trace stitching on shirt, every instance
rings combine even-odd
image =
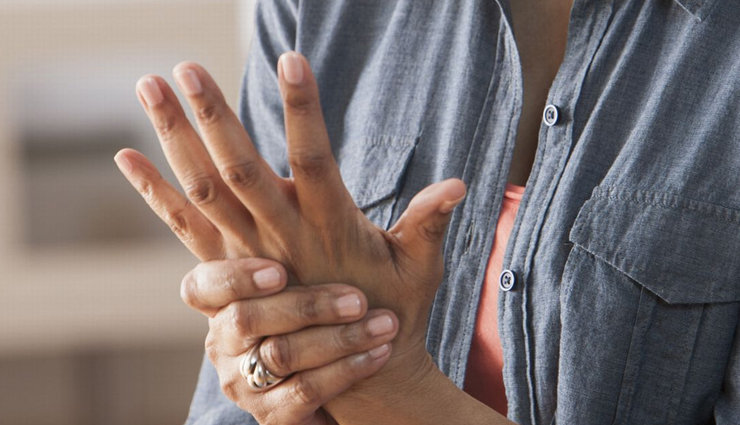
[[[507,140],[509,144],[513,143],[515,145],[517,140],[512,140],[512,134],[515,130],[513,124],[516,114],[511,114],[511,116],[508,128],[506,141]],[[523,105],[523,93],[519,90],[514,90],[515,97],[515,101],[520,101]],[[503,340],[505,333],[505,326],[499,326],[500,334],[499,339]],[[499,181],[502,173],[503,167],[499,166],[496,178],[497,179],[493,181]],[[503,317],[506,313],[506,302],[498,304],[503,306],[501,310],[501,316]],[[506,389],[506,378],[507,374],[503,373],[504,383]],[[518,231],[521,226],[521,223],[519,223],[516,230]],[[482,261],[479,267],[485,267]],[[501,156],[500,165],[503,161],[503,156]],[[484,263],[487,264],[487,257]],[[472,333],[474,331],[468,331],[468,333]],[[503,192],[502,196],[501,203],[503,200]],[[466,330],[471,328],[469,325]],[[487,256],[482,256],[480,257],[484,258]],[[504,148],[507,149],[508,145]],[[513,146],[512,149],[513,152]]]
[[[410,148],[414,146],[416,138],[409,136],[404,136],[398,137],[386,135],[369,135],[357,142],[365,146],[373,146],[390,147],[404,149]]]
[[[673,397],[670,407],[667,413],[668,418],[666,422],[670,424],[674,424],[678,415],[679,408],[683,403],[683,398],[686,394],[685,388],[690,375],[689,370],[693,362],[696,352],[697,341],[700,339],[696,336],[700,327],[705,318],[706,309],[706,305],[700,305],[695,307],[702,309],[698,318],[694,318],[692,332],[684,332],[685,337],[682,342],[682,351],[687,352],[691,348],[690,353],[687,357],[686,361],[679,363],[684,366],[683,375],[684,380],[674,379],[671,394],[682,394],[678,397]],[[676,378],[681,377],[679,374]]]
[[[485,131],[484,122],[484,117],[486,117],[486,110],[490,111],[494,107],[489,103],[489,98],[494,88],[498,88],[501,84],[495,77],[493,68],[492,70],[485,100],[481,109],[479,119],[473,136],[475,140],[479,135],[481,131]],[[475,322],[477,315],[472,312],[478,308],[468,308],[468,312],[466,316],[466,326],[463,331],[463,341],[472,340],[472,335],[475,329]],[[485,276],[486,267],[488,260],[487,256],[481,256],[478,265],[478,269],[484,272],[479,276],[479,280]],[[462,379],[464,381],[464,376],[461,377],[461,368],[462,361],[456,361],[454,368],[454,374],[456,381]],[[511,125],[517,114],[511,114],[506,139],[509,144],[511,143],[511,135],[513,131],[513,125]],[[480,169],[479,164],[485,160],[484,155],[478,155],[474,159],[474,169]],[[499,37],[496,49],[497,54],[501,51],[507,55],[507,50],[502,50],[503,37]],[[503,167],[499,166],[494,181],[500,181]],[[457,357],[461,359],[464,348],[462,343],[457,351]],[[517,90],[513,90],[514,94],[514,100],[521,100],[521,93]],[[468,168],[470,156],[472,152],[472,148],[465,166],[466,171]],[[505,302],[501,312],[502,316],[505,312]],[[503,156],[499,156],[500,160],[499,164],[503,163]],[[502,14],[504,13],[499,3],[499,8]],[[506,86],[506,90],[512,90],[510,86]],[[499,338],[503,340],[503,331]],[[474,176],[472,180],[477,179]],[[508,148],[508,145],[503,148]]]
[[[367,156],[367,148],[378,147],[400,151],[395,155],[388,155],[393,165],[387,168],[395,171],[375,175],[369,180],[373,183],[356,188],[353,181],[345,181],[345,185],[354,195],[355,201],[363,212],[380,204],[398,193],[399,185],[405,173],[418,139],[407,136],[398,137],[383,135],[369,136],[359,139],[355,143],[363,147],[363,153]]]
[[[687,210],[695,212],[707,217],[716,219],[734,224],[740,224],[740,211],[731,209],[720,205],[695,200],[668,193],[650,192],[637,190],[633,191],[628,191],[612,186],[604,186],[595,191],[593,199],[598,200],[605,199],[657,206],[675,210]]]
[[[595,231],[590,225],[593,221],[592,216],[596,208],[588,201],[581,209],[583,215],[578,217],[572,229],[572,235],[571,242],[620,271],[647,288],[656,295],[667,302],[672,303],[676,293],[668,288],[655,287],[644,282],[637,277],[649,271],[632,260],[635,256],[630,252],[603,241],[590,237]],[[713,299],[721,298],[712,302],[728,302],[720,300],[728,296],[737,295],[726,287],[716,289]],[[661,271],[665,279],[682,279],[684,275],[671,270]],[[601,196],[594,200],[613,199],[623,201],[625,199]],[[714,279],[708,280],[709,286],[714,286],[718,283]],[[690,210],[686,208],[674,208],[670,209],[681,212]],[[601,253],[609,253],[609,259],[599,254]],[[703,294],[703,300],[711,294]]]

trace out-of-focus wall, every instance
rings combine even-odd
[[[116,169],[111,157],[122,147],[134,147],[150,155],[161,168],[166,168],[154,133],[136,99],[134,88],[137,78],[151,72],[170,78],[171,68],[182,60],[195,60],[205,65],[217,79],[231,104],[236,106],[242,69],[249,42],[252,0],[1,0],[0,5],[0,423],[4,425],[182,424],[197,377],[207,322],[182,304],[179,298],[179,281],[196,261],[155,217]]]

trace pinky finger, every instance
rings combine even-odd
[[[203,261],[222,259],[223,255],[223,245],[222,236],[218,229],[195,207],[169,183],[163,178],[156,168],[143,154],[131,149],[124,149],[117,154],[114,159],[118,167],[134,188],[139,192],[150,207],[171,229],[193,254]]]
[[[322,406],[344,392],[358,382],[373,375],[385,365],[390,357],[391,347],[390,343],[364,353],[349,356],[323,367],[305,371],[296,374],[265,395],[270,400],[265,400],[267,405],[273,407],[274,411],[280,411],[287,416],[283,419],[292,420],[303,417],[309,417]],[[279,421],[275,423],[289,423]]]

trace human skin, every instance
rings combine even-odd
[[[294,52],[282,56],[277,69],[284,103],[288,159],[295,178],[285,180],[275,175],[257,153],[240,123],[228,108],[212,79],[197,64],[185,63],[175,69],[176,79],[196,114],[203,138],[199,138],[187,121],[175,97],[162,78],[146,77],[139,82],[139,96],[156,129],[168,160],[189,198],[189,202],[163,180],[148,160],[138,153],[127,149],[116,156],[120,168],[155,211],[202,261],[257,257],[269,258],[285,265],[290,282],[311,286],[337,281],[363,291],[370,306],[393,321],[393,350],[389,345],[383,356],[368,354],[376,360],[360,374],[353,374],[347,362],[339,368],[336,361],[321,368],[299,372],[270,391],[257,395],[238,374],[239,346],[245,335],[226,331],[218,323],[251,323],[249,314],[262,308],[239,309],[234,303],[274,302],[281,294],[255,299],[250,291],[233,291],[234,284],[222,289],[218,303],[203,302],[204,289],[186,295],[192,305],[201,305],[213,315],[207,350],[228,396],[263,424],[321,424],[330,420],[317,408],[323,406],[339,424],[511,423],[457,388],[434,364],[424,346],[429,310],[443,273],[442,242],[452,209],[464,199],[465,189],[461,180],[453,179],[431,185],[417,195],[395,225],[387,232],[371,223],[355,205],[343,184],[331,150],[319,103],[318,88],[305,58]],[[251,337],[275,334],[256,331],[250,324]],[[288,406],[275,413],[276,399]],[[336,323],[337,318],[326,315],[326,325]],[[296,304],[294,300],[285,302],[286,310]]]
[[[223,365],[230,358],[235,362],[225,370],[239,367],[238,362],[245,351],[261,341],[261,357],[266,368],[280,377],[297,373],[290,380],[261,394],[243,393],[244,378],[236,374],[227,374],[222,384],[224,391],[247,410],[254,411],[261,423],[296,424],[332,424],[336,423],[320,405],[344,391],[356,382],[378,371],[388,361],[389,343],[396,335],[397,321],[381,310],[366,311],[367,301],[358,289],[344,285],[292,286],[286,289],[287,273],[278,262],[261,259],[238,259],[202,263],[186,275],[182,283],[182,297],[187,304],[209,317],[210,332],[206,341],[207,352],[215,364]],[[307,391],[302,389],[306,385],[321,393],[314,402],[306,403]],[[348,299],[352,302],[335,302]]]

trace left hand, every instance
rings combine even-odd
[[[221,391],[242,409],[250,413],[260,424],[323,425],[336,425],[336,421],[321,407],[355,384],[380,370],[389,359],[390,349],[389,343],[395,336],[397,321],[393,313],[386,310],[368,310],[365,296],[356,288],[337,284],[286,287],[287,276],[281,264],[268,260],[252,258],[201,263],[182,280],[181,293],[184,303],[209,317],[209,330],[205,345],[207,356],[218,373]],[[241,366],[246,351],[255,349],[260,362],[274,377],[285,377],[284,381],[257,390],[246,384]]]
[[[399,318],[399,333],[393,344],[394,380],[416,377],[432,364],[425,347],[427,320],[434,295],[443,275],[442,243],[452,210],[466,196],[463,181],[453,179],[431,185],[414,197],[407,210],[388,232],[369,221],[354,203],[343,182],[332,152],[319,101],[318,87],[306,60],[298,53],[283,54],[278,66],[279,83],[283,99],[289,162],[295,178],[286,180],[276,175],[258,154],[242,125],[226,104],[220,91],[206,71],[192,63],[180,64],[174,71],[176,80],[195,113],[202,139],[190,125],[174,93],[162,78],[151,76],[143,78],[137,85],[139,97],[156,130],[169,163],[187,195],[187,200],[162,178],[151,162],[138,152],[124,149],[115,159],[122,171],[151,207],[173,230],[195,255],[204,261],[248,257],[263,257],[283,263],[296,283],[314,285],[329,282],[341,282],[358,288],[366,294],[371,308],[383,307],[393,310]]]

